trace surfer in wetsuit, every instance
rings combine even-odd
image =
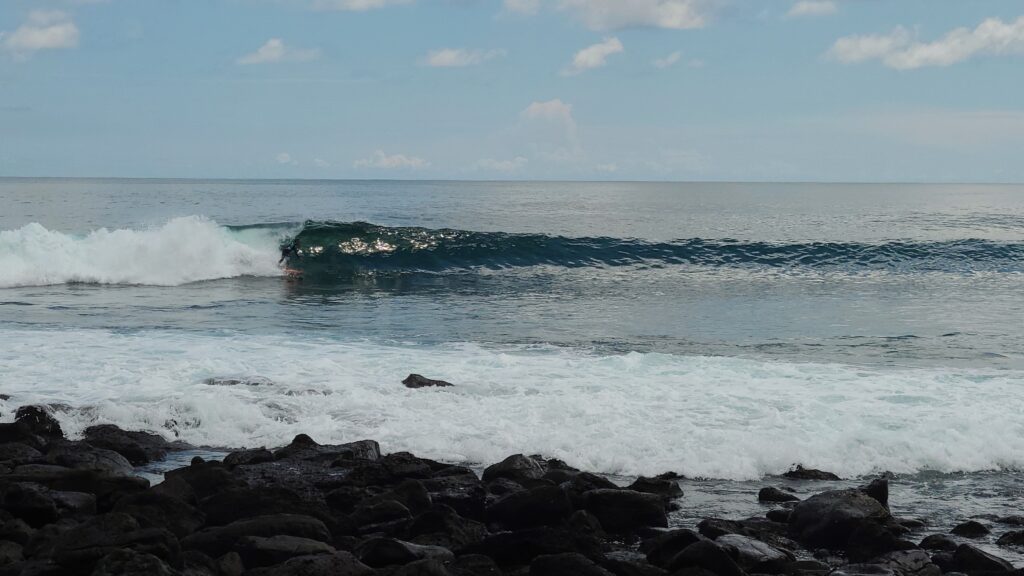
[[[281,257],[278,263],[280,266],[286,259],[290,262],[292,258],[299,258],[299,251],[301,247],[299,239],[296,239],[289,245],[282,247],[281,252]]]

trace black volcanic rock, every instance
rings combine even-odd
[[[1000,536],[997,541],[997,544],[1001,546],[1020,546],[1024,547],[1024,531],[1009,531]]]
[[[799,501],[800,499],[791,493],[782,490],[778,488],[769,486],[761,489],[758,494],[758,502],[788,502]]]
[[[454,385],[448,382],[441,380],[430,379],[418,374],[411,374],[403,380],[402,383],[405,387],[412,389],[416,389],[428,387],[453,387]]]
[[[933,534],[928,536],[927,536],[919,543],[919,547],[923,549],[937,551],[954,551],[958,546],[957,542],[949,536],[944,534]]]
[[[682,497],[683,493],[677,481],[660,478],[651,478],[640,476],[626,489],[662,496],[665,500],[670,500]]]
[[[507,479],[521,483],[542,478],[546,471],[541,464],[532,458],[519,454],[508,457],[501,462],[490,466],[485,469],[482,476],[483,482],[489,482],[501,478]]]
[[[561,523],[573,513],[573,506],[565,491],[559,486],[543,486],[536,488],[507,495],[486,508],[485,515],[488,523],[494,523],[509,529],[515,529],[548,525],[557,525]]]
[[[663,534],[649,540],[645,540],[641,546],[641,551],[645,552],[648,562],[654,565],[667,568],[673,558],[689,546],[701,540],[701,536],[689,529],[678,529]]]
[[[374,575],[374,570],[361,562],[349,552],[340,551],[333,554],[320,554],[296,557],[274,566],[245,571],[245,576],[370,576]]]
[[[985,552],[973,546],[966,544],[962,544],[954,551],[952,559],[955,570],[968,574],[1003,572],[1009,572],[1013,570],[1013,566],[1007,561]]]
[[[568,575],[579,576],[614,576],[611,572],[599,566],[585,556],[575,553],[564,553],[562,554],[544,555],[536,557],[530,564],[529,576],[564,576]]]
[[[671,560],[667,567],[671,571],[678,571],[682,569],[695,567],[705,569],[719,576],[747,576],[742,569],[725,550],[712,541],[706,540],[701,540],[685,548]]]
[[[841,479],[833,473],[814,469],[805,468],[801,465],[797,465],[792,469],[783,474],[784,477],[792,479],[803,480],[813,480],[836,481]]]
[[[954,527],[951,531],[952,534],[967,538],[980,538],[990,533],[990,529],[986,526],[977,521],[969,520]]]
[[[789,528],[794,537],[809,546],[836,549],[843,548],[851,534],[864,524],[882,524],[892,519],[887,509],[877,500],[855,489],[822,492],[797,504],[793,509],[790,519]]]
[[[234,549],[241,538],[249,536],[269,537],[283,535],[309,539],[326,543],[331,541],[331,535],[323,521],[307,516],[288,514],[276,514],[240,520],[226,526],[206,528],[182,539],[181,544],[184,549],[195,549],[214,557],[219,556]]]
[[[610,532],[627,532],[646,527],[668,527],[668,522],[664,502],[659,496],[628,490],[597,489],[586,492],[583,496],[583,507],[597,518],[604,529]]]
[[[117,452],[123,456],[133,465],[140,465],[165,458],[167,453],[176,447],[157,434],[141,432],[130,432],[122,430],[116,426],[107,424],[89,427],[85,430],[83,440],[92,446]]]
[[[64,435],[60,425],[52,415],[42,407],[36,406],[22,406],[16,410],[15,417],[15,421],[25,426],[32,433],[48,440],[56,440],[63,439]]]

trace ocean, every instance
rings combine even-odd
[[[0,185],[0,411],[7,422],[17,405],[48,403],[71,436],[98,422],[148,430],[210,449],[283,445],[299,432],[325,443],[375,438],[386,450],[481,466],[518,452],[541,454],[614,477],[675,471],[692,479],[693,506],[723,506],[723,513],[747,509],[727,496],[799,463],[856,478],[888,471],[905,480],[894,488],[912,502],[954,490],[965,495],[956,503],[922,505],[939,523],[998,509],[1024,493],[1018,473],[1024,461],[1024,185],[123,180],[3,179]],[[297,238],[302,280],[286,279],[277,264],[281,246]],[[410,372],[451,381],[453,388],[409,390],[400,383]]]

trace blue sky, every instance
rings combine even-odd
[[[1019,0],[197,0],[1,0],[0,5],[0,176],[95,176],[168,177],[849,181],[1024,181],[1024,4]]]

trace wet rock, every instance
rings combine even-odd
[[[1005,533],[997,539],[997,544],[1001,546],[1024,546],[1024,531],[1011,531]]]
[[[94,517],[81,524],[62,533],[56,540],[53,550],[56,561],[63,567],[85,572],[108,554],[120,550],[129,549],[142,554],[152,554],[172,566],[180,566],[180,549],[178,541],[170,532],[157,528],[140,528],[137,522],[128,515],[117,513],[109,513]]]
[[[665,576],[669,573],[661,568],[649,564],[643,561],[611,558],[602,564],[604,568],[616,576]]]
[[[60,425],[57,421],[45,408],[38,406],[23,406],[18,408],[15,414],[15,421],[27,427],[30,432],[47,440],[59,440],[65,438]]]
[[[954,568],[959,571],[969,574],[975,574],[989,572],[1009,572],[1013,570],[1013,566],[1007,561],[985,552],[973,546],[966,544],[962,544],[954,551],[952,559]]]
[[[800,500],[798,497],[790,493],[775,487],[765,487],[760,490],[758,494],[758,502],[791,502]]]
[[[323,501],[312,500],[302,497],[294,491],[284,487],[261,486],[257,487],[248,487],[228,488],[201,500],[199,506],[206,518],[206,524],[213,526],[220,526],[248,518],[278,514],[300,514],[323,519],[320,515],[323,511]]]
[[[954,551],[958,545],[954,539],[944,534],[932,534],[924,538],[919,545],[922,549],[938,551]]]
[[[357,507],[351,518],[362,534],[384,529],[386,525],[398,522],[406,522],[412,518],[410,511],[402,504],[393,500],[386,500],[361,505]]]
[[[792,479],[803,480],[813,480],[834,481],[841,480],[838,476],[832,473],[815,469],[804,468],[802,465],[798,465],[789,471],[783,474],[784,477]]]
[[[406,452],[397,452],[372,461],[360,461],[354,465],[344,458],[338,464],[351,469],[346,478],[347,483],[358,486],[384,486],[396,484],[409,479],[427,479],[433,475],[435,462],[418,458]]]
[[[17,442],[7,442],[0,444],[0,461],[6,462],[14,466],[40,461],[43,457],[42,453],[29,445]]]
[[[246,576],[370,576],[374,574],[373,569],[360,562],[355,556],[348,552],[338,552],[328,555],[320,554],[293,558],[283,563],[268,567],[246,571]]]
[[[260,376],[252,376],[248,377],[213,377],[204,379],[202,383],[212,386],[247,386],[252,387],[269,386],[273,386],[274,382],[268,378]]]
[[[58,511],[57,506],[50,494],[50,491],[40,485],[28,483],[19,483],[10,486],[3,490],[0,499],[0,506],[14,517],[23,521],[33,528],[37,528],[56,521],[58,517]]]
[[[701,540],[685,548],[671,560],[667,568],[672,571],[695,567],[707,570],[719,576],[745,576],[744,572],[726,551],[712,541]]]
[[[667,527],[668,521],[664,503],[659,496],[627,490],[598,489],[589,491],[583,495],[583,508],[595,515],[604,529],[610,532],[629,532],[645,527]]]
[[[0,540],[0,569],[1,567],[20,562],[24,559],[22,545],[17,543],[5,540]]]
[[[666,569],[674,557],[686,548],[703,539],[695,532],[688,529],[678,529],[663,534],[654,538],[644,541],[641,547],[641,551],[646,553],[646,559],[652,564]]]
[[[794,574],[794,576],[822,576],[832,571],[832,569],[828,564],[814,560],[808,560],[798,560],[790,563],[788,569],[789,573]]]
[[[788,525],[770,521],[763,518],[751,518],[744,520],[728,520],[713,518],[702,520],[698,525],[698,530],[700,534],[713,540],[727,534],[737,534],[757,539],[770,544],[778,548],[789,549],[794,549],[799,546],[788,537],[789,529]]]
[[[84,433],[84,440],[90,445],[119,453],[127,459],[133,465],[140,465],[164,459],[169,451],[177,447],[158,435],[144,432],[133,432],[125,431],[113,425],[98,425],[87,428]]]
[[[274,456],[272,452],[265,448],[251,449],[233,452],[227,455],[223,460],[224,465],[232,468],[239,465],[256,464],[274,461]]]
[[[683,492],[677,481],[659,478],[651,478],[640,476],[626,489],[646,493],[658,495],[667,500],[679,498],[683,497]]]
[[[483,482],[489,482],[501,478],[512,480],[521,484],[525,481],[535,480],[543,477],[545,471],[541,464],[532,458],[519,454],[508,457],[501,462],[490,466],[485,469],[482,476]]]
[[[1006,516],[1000,517],[996,520],[999,523],[1003,524],[1019,526],[1024,526],[1024,515],[1010,515]]]
[[[408,526],[407,533],[415,543],[442,546],[453,550],[460,549],[479,543],[486,537],[487,533],[485,526],[481,523],[458,515],[455,510],[445,505],[434,504],[432,508],[416,517]]]
[[[405,387],[412,389],[416,389],[428,387],[450,387],[455,386],[448,382],[441,380],[430,379],[418,374],[411,374],[403,380],[402,383]]]
[[[769,521],[781,523],[788,523],[792,514],[792,510],[788,509],[774,509],[768,511],[765,516]]]
[[[613,576],[612,573],[599,566],[584,556],[574,553],[566,553],[562,554],[546,555],[539,556],[532,561],[530,565],[529,576],[563,576],[567,575],[584,576]]]
[[[0,443],[18,443],[27,445],[37,450],[43,450],[46,444],[46,440],[33,432],[25,422],[15,422],[13,423],[0,423]]]
[[[292,558],[322,554],[333,554],[337,551],[328,544],[316,540],[286,535],[279,535],[270,537],[248,536],[240,538],[237,542],[237,552],[244,566],[251,568],[262,567],[282,563]]]
[[[883,554],[899,551],[910,550],[918,547],[913,543],[899,538],[890,528],[891,524],[885,525],[869,522],[858,525],[850,534],[846,541],[844,549],[850,562],[865,562]]]
[[[925,552],[920,550],[903,551],[893,552],[875,558],[869,563],[858,564],[853,562],[832,573],[837,575],[842,574],[850,576],[940,576],[942,572],[938,566],[934,564]]]
[[[571,514],[565,523],[566,527],[573,531],[598,537],[605,537],[605,532],[598,519],[592,514],[584,510],[577,510]]]
[[[955,526],[951,531],[952,534],[967,538],[980,538],[990,533],[990,529],[986,526],[976,521],[970,520]]]
[[[787,567],[795,558],[791,552],[779,549],[756,539],[736,534],[726,534],[715,540],[715,544],[729,552],[741,568],[750,573],[767,574],[779,574],[785,572]]]
[[[470,554],[457,557],[456,559],[449,563],[447,567],[452,576],[503,576],[502,572],[495,562],[489,557],[477,554]]]
[[[433,503],[447,505],[464,517],[476,520],[482,520],[484,516],[486,493],[482,483],[472,471],[463,467],[453,466],[434,474],[431,478],[422,481],[430,496]]]
[[[454,554],[448,549],[438,546],[425,546],[389,538],[371,538],[359,544],[355,551],[356,555],[363,563],[376,568],[393,565],[404,565],[418,560],[429,559],[444,561],[448,561],[454,558]]]
[[[339,445],[320,445],[305,434],[299,434],[293,440],[291,444],[274,452],[274,459],[279,460],[312,460],[324,462],[335,462],[339,460],[378,460],[381,456],[379,444],[372,440],[365,440]]]
[[[90,576],[174,576],[179,574],[154,554],[142,553],[129,549],[114,550],[100,560]]]
[[[182,548],[198,550],[214,557],[219,556],[234,549],[240,539],[249,536],[269,537],[274,536],[291,536],[325,542],[331,542],[331,535],[324,523],[318,519],[307,516],[288,514],[275,514],[236,521],[226,526],[206,528],[182,539]]]
[[[204,525],[206,518],[203,513],[178,498],[150,490],[143,492],[126,496],[120,499],[114,507],[113,511],[127,514],[136,519],[141,527],[154,527],[165,528],[180,538],[188,535],[194,532]]]
[[[889,482],[887,478],[882,477],[871,481],[868,485],[860,487],[860,490],[869,496],[875,499],[886,508],[888,508]]]
[[[244,483],[238,478],[232,475],[230,470],[222,463],[217,461],[209,462],[194,461],[190,466],[170,471],[165,474],[166,481],[173,481],[180,480],[189,485],[198,500],[202,500],[218,493],[231,489],[236,489],[244,487]]]
[[[458,554],[482,554],[491,558],[500,566],[525,566],[538,556],[544,555],[577,552],[595,561],[602,559],[602,543],[597,539],[589,536],[573,533],[563,529],[548,527],[542,527],[510,532],[503,532],[490,535],[480,542],[460,550]]]
[[[536,488],[507,495],[486,508],[485,517],[489,523],[494,523],[509,529],[515,529],[545,525],[556,525],[561,523],[573,513],[573,507],[565,491],[557,486]]]
[[[10,541],[18,544],[24,546],[34,534],[35,530],[24,521],[3,510],[0,510],[0,540]]]
[[[46,453],[45,459],[48,463],[73,469],[92,471],[111,476],[130,476],[135,472],[131,463],[121,455],[113,451],[95,447],[82,442],[58,442],[50,446]]]
[[[842,548],[851,534],[859,527],[865,524],[882,524],[891,519],[889,513],[879,501],[855,489],[823,492],[796,504],[790,518],[789,528],[793,535],[808,546],[836,549]]]

